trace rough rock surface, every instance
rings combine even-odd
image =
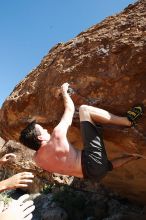
[[[4,139],[0,137],[0,150],[2,148],[5,143],[5,140]]]
[[[0,136],[7,140],[12,139],[18,140],[20,130],[25,126],[27,122],[38,116],[43,125],[48,128],[50,132],[59,120],[63,112],[63,107],[62,98],[58,96],[57,90],[61,84],[67,81],[72,85],[73,91],[72,97],[76,107],[76,111],[72,127],[69,133],[69,140],[78,147],[81,147],[81,142],[79,130],[78,107],[82,104],[88,104],[107,109],[115,114],[122,115],[132,106],[137,103],[142,103],[146,107],[146,73],[145,75],[146,64],[146,0],[141,0],[133,5],[129,5],[123,12],[115,16],[109,17],[102,22],[81,33],[75,38],[65,43],[60,43],[50,50],[50,51],[44,58],[38,67],[34,70],[22,81],[16,86],[14,90],[4,103],[1,110],[0,119]],[[124,152],[146,154],[146,119],[145,113],[136,128],[129,128],[105,126],[104,136],[108,152],[109,158],[112,158]],[[146,177],[145,160],[140,159],[114,171],[105,178],[103,182],[112,189],[121,193],[126,196],[140,201],[146,202],[146,191],[145,187]]]

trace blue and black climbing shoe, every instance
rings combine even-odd
[[[128,119],[131,123],[131,126],[135,126],[138,119],[142,116],[144,111],[143,112],[143,108],[142,105],[137,105],[139,106],[135,106],[130,110],[126,113],[126,115]]]

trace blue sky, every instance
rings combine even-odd
[[[129,5],[135,2],[135,0],[0,0],[0,80],[1,84],[0,89],[0,106],[18,83],[34,68],[39,65],[42,58],[48,53],[49,49],[59,42],[65,42],[71,39],[81,32],[104,19],[108,16],[113,15],[119,12]]]

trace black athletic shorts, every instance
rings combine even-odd
[[[112,163],[108,160],[103,140],[102,133],[102,126],[97,124],[95,125],[94,125],[88,121],[81,121],[80,126],[81,128],[81,132],[83,140],[84,148],[82,152],[81,160],[82,166],[83,175],[85,179],[89,179],[91,180],[98,181],[106,175],[109,170],[110,172],[113,168]]]

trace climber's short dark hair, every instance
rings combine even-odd
[[[39,134],[40,135],[38,131],[36,130],[35,125],[37,124],[36,121],[33,121],[27,125],[21,132],[19,139],[20,142],[25,145],[29,148],[34,150],[36,151],[40,148],[41,144],[41,142],[38,138]]]

